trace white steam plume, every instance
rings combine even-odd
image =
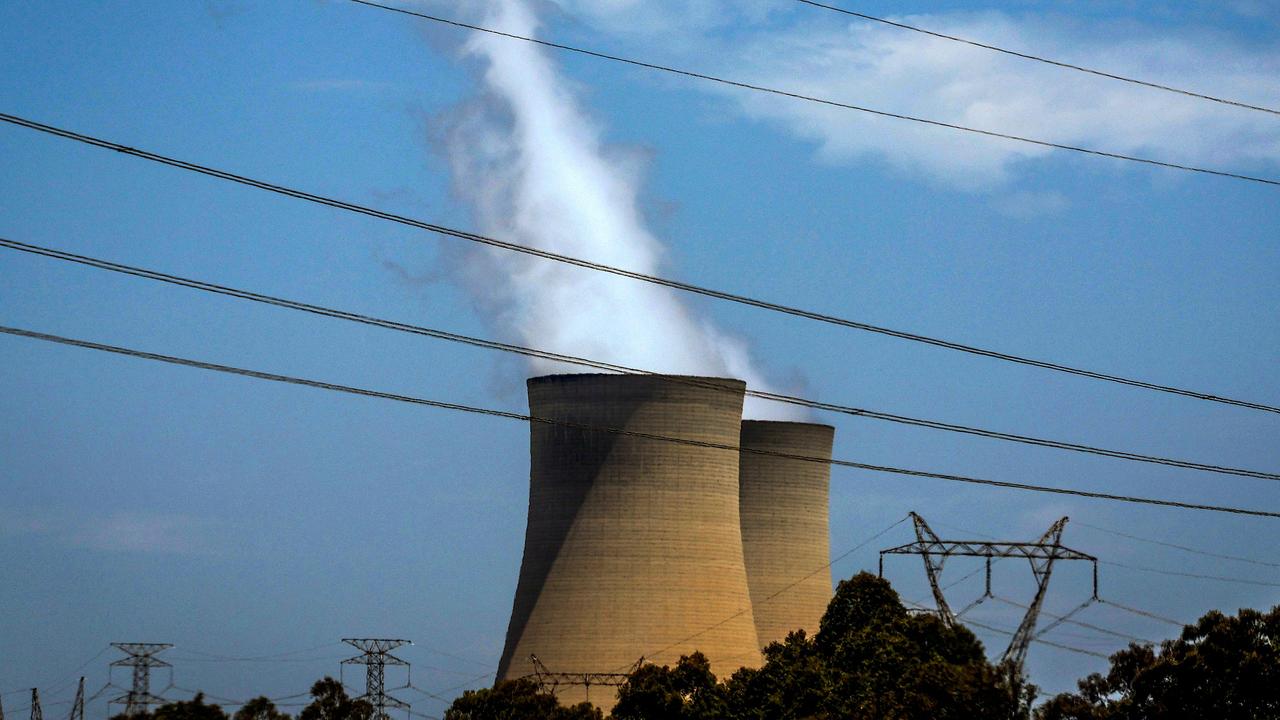
[[[472,107],[448,134],[447,147],[457,191],[471,203],[485,232],[519,243],[647,274],[658,274],[662,245],[647,231],[638,208],[634,164],[607,154],[596,129],[543,53],[535,46],[479,33],[468,41],[466,51],[485,60],[486,102]],[[481,261],[473,265],[471,281],[486,302],[492,302],[500,324],[530,346],[659,372],[738,377],[755,389],[766,388],[742,343],[695,316],[670,289],[495,249],[484,249]],[[486,25],[525,35],[535,34],[536,18],[520,0],[497,0]],[[748,416],[793,419],[798,415],[793,407],[748,399]],[[534,359],[534,372],[565,372],[565,365]]]

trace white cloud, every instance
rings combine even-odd
[[[775,0],[739,0],[735,2],[720,0],[545,0],[570,16],[613,34],[643,39],[664,38],[668,41],[693,38],[725,27],[756,24],[777,13],[779,7]]]
[[[776,34],[764,34],[742,48],[731,66],[757,82],[878,109],[1060,143],[1227,169],[1259,160],[1280,161],[1280,127],[1275,117],[1056,68],[889,27],[857,23],[838,28],[813,25]],[[964,37],[980,38],[1012,48],[1031,48],[1053,57],[1080,58],[1091,65],[1159,82],[1209,90],[1231,97],[1260,102],[1280,97],[1280,52],[1264,56],[1217,42],[1152,37],[1119,40],[1085,28],[1066,31],[996,15],[908,17],[910,23]],[[773,121],[792,133],[815,141],[823,158],[837,163],[876,157],[910,172],[920,173],[964,189],[985,189],[1009,181],[1020,161],[1044,157],[1050,149],[754,93],[734,92],[731,99],[744,114]]]
[[[808,8],[786,12],[764,4],[698,0],[694,3],[566,0],[546,0],[576,20],[613,37],[592,47],[625,47],[636,56],[755,83],[882,110],[1054,142],[1207,167],[1262,171],[1280,161],[1280,125],[1274,116],[1045,65],[899,29]],[[922,27],[1122,74],[1262,105],[1280,104],[1280,49],[1257,50],[1210,32],[1145,29],[1137,24],[986,12],[919,15],[899,19]],[[991,138],[697,81],[693,86],[720,96],[742,115],[775,124],[789,134],[814,142],[818,157],[831,163],[886,162],[904,172],[975,192],[999,187],[1017,176],[1020,164],[1058,152],[1038,146]],[[1132,165],[1099,159],[1092,162],[1122,171]]]

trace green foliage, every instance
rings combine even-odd
[[[727,692],[734,708],[734,717],[744,720],[785,720],[820,717],[831,691],[830,681],[825,662],[816,650],[814,643],[802,630],[790,633],[783,642],[774,642],[764,649],[764,665],[758,669],[741,669],[727,682]]]
[[[311,703],[305,707],[299,715],[297,720],[370,720],[374,710],[369,702],[349,698],[341,683],[331,677],[327,676],[313,684],[310,693],[313,699]]]
[[[840,583],[813,639],[797,632],[765,649],[765,665],[757,670],[740,670],[729,682],[730,717],[748,720],[811,718],[854,720],[1017,720],[1028,716],[1032,689],[1006,669],[988,664],[981,643],[964,627],[949,628],[933,615],[910,615],[887,582],[864,572]]]
[[[646,666],[635,671],[620,692],[612,717],[620,720],[1020,720],[1028,717],[1034,689],[1007,669],[988,664],[981,643],[965,628],[949,628],[933,615],[909,615],[888,583],[864,572],[841,583],[813,639],[798,631],[764,649],[763,667],[739,670],[724,684],[717,683],[705,658],[699,652],[681,659],[674,668]]]
[[[637,669],[619,691],[618,700],[610,716],[618,720],[647,720],[654,718],[677,720],[726,717],[727,708],[725,687],[719,684],[710,669],[709,661],[700,653],[696,652],[689,656],[682,656],[675,667],[647,665]]]
[[[1265,613],[1245,608],[1232,617],[1213,610],[1192,625],[1186,626],[1178,638],[1162,642],[1158,652],[1150,646],[1133,645],[1111,656],[1111,667],[1106,675],[1093,674],[1079,682],[1079,693],[1058,695],[1036,711],[1037,720],[1188,720],[1206,718],[1217,720],[1280,720],[1280,605]]]
[[[245,703],[233,716],[233,720],[291,720],[291,715],[279,711],[271,700],[264,696],[259,696]]]
[[[133,716],[137,720],[227,720],[227,716],[220,706],[205,703],[203,693],[197,693],[192,700],[169,703],[159,706],[154,712],[142,713]],[[124,714],[115,715],[112,720],[127,720]]]
[[[529,679],[499,681],[494,687],[466,692],[454,701],[444,716],[444,720],[603,720],[603,713],[586,702],[570,707],[561,706],[553,695],[541,691],[537,683]]]

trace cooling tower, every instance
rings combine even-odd
[[[744,555],[758,639],[762,645],[783,640],[792,630],[803,629],[812,637],[833,595],[829,570],[824,568],[829,562],[828,499],[830,468],[828,464],[777,457],[747,451],[753,450],[830,459],[835,428],[825,425],[789,422],[743,421],[741,430],[740,487],[740,512]]]
[[[498,678],[516,678],[534,672],[528,657],[535,654],[550,672],[614,672],[627,670],[642,656],[657,664],[674,664],[680,655],[700,649],[722,677],[743,665],[758,666],[760,658],[744,565],[739,517],[738,452],[535,422],[531,424],[530,500],[523,560]],[[734,446],[738,445],[744,383],[728,379],[586,374],[537,377],[528,381],[530,412],[535,417]],[[614,687],[594,688],[591,700],[606,709],[614,704]],[[570,703],[586,699],[584,687],[561,687],[560,698]]]

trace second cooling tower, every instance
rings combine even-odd
[[[552,672],[625,672],[643,655],[651,662],[672,665],[679,655],[700,649],[723,677],[742,666],[758,666],[760,657],[745,566],[739,511],[739,452],[588,428],[615,428],[627,432],[738,446],[744,383],[730,379],[613,375],[553,375],[528,380],[531,415],[580,426],[531,422],[530,502],[523,560],[504,651],[497,670],[499,679],[521,677],[535,671],[528,657],[535,655]],[[574,703],[585,698],[583,687],[564,688],[561,700]],[[590,699],[606,707],[612,706],[611,688],[600,688]]]
[[[794,458],[800,457],[830,460],[835,429],[828,425],[750,420],[742,422],[740,469],[741,489],[740,512],[744,554],[758,638],[761,645],[783,640],[789,632],[802,628],[812,638],[832,596],[829,559],[828,501],[830,464]]]

